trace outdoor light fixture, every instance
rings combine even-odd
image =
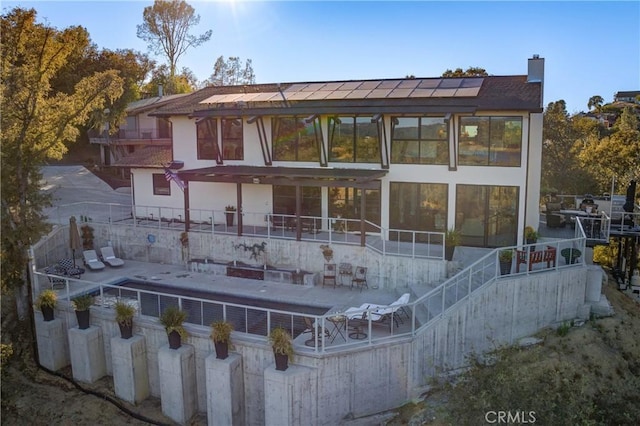
[[[378,121],[382,118],[382,114],[381,113],[377,113],[379,114],[374,115],[371,120],[371,123],[374,123]]]
[[[445,121],[450,121],[452,115],[451,113],[447,113],[444,118]]]
[[[310,123],[314,121],[318,116],[317,114],[314,114],[304,119],[305,124],[306,123]]]
[[[248,124],[252,124],[254,123],[258,120],[259,116],[253,116],[248,119],[247,118],[247,122]]]

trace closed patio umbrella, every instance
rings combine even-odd
[[[70,237],[69,241],[70,247],[72,251],[73,262],[73,266],[76,267],[75,251],[82,248],[82,244],[77,225],[75,216],[71,216],[69,220],[70,225],[69,227]]]
[[[632,213],[634,210],[635,201],[636,187],[636,181],[632,180],[629,185],[627,189],[626,198],[625,203],[623,207],[624,211],[627,212]]]

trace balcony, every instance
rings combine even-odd
[[[172,139],[170,130],[154,128],[146,129],[120,129],[116,134],[110,135],[105,131],[99,131],[93,130],[89,131],[89,140],[91,144],[112,145],[138,145],[171,146]]]

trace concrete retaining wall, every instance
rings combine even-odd
[[[327,425],[336,424],[347,416],[359,417],[399,406],[416,395],[418,391],[429,383],[430,378],[444,370],[464,367],[468,356],[493,349],[497,345],[512,343],[547,326],[578,317],[578,309],[584,305],[587,268],[578,267],[510,279],[502,278],[488,285],[460,303],[440,319],[419,330],[414,338],[405,337],[397,340],[328,354],[297,353],[294,364],[307,367],[316,387],[314,394],[317,419],[309,419],[309,424]],[[265,338],[239,334],[234,340],[235,350],[242,358],[245,420],[247,424],[265,424],[265,371],[274,364],[272,351]],[[209,334],[209,327],[186,325],[190,336],[182,342],[193,346],[195,351],[196,385],[193,393],[198,413],[207,411],[206,358],[215,353]],[[149,389],[151,395],[161,397],[158,363],[158,351],[168,343],[166,333],[157,320],[148,318],[135,318],[134,333],[145,336]],[[102,328],[107,374],[112,375],[110,339],[119,334],[113,311],[105,308],[92,308],[91,324]],[[75,326],[72,311],[60,306],[55,315],[64,320],[66,328]]]

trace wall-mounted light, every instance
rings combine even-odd
[[[252,180],[253,183],[256,184],[260,184],[260,179],[256,177],[255,176]]]
[[[371,123],[374,123],[378,121],[382,118],[382,114],[380,113],[378,113],[373,116],[371,120]]]
[[[259,117],[260,116],[254,116],[250,117],[247,121],[248,124],[252,124],[256,122]]]
[[[305,124],[306,123],[310,123],[314,121],[318,116],[317,114],[314,114],[304,119]]]

